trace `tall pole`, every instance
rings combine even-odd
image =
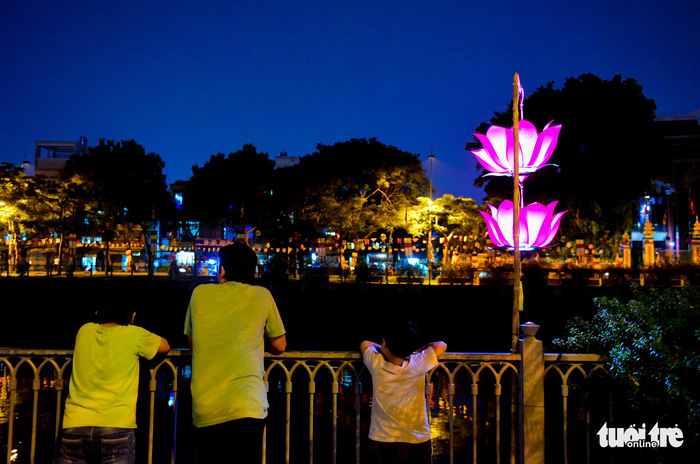
[[[519,113],[520,83],[519,76],[516,72],[514,76],[513,93],[513,120],[514,142],[514,155],[513,162],[514,167],[513,180],[514,190],[513,231],[514,259],[514,280],[513,299],[512,322],[512,335],[511,352],[515,354],[518,350],[519,328],[519,313],[521,305],[522,292],[521,281],[521,267],[519,243],[519,226],[520,194],[519,171],[520,158],[519,149]]]
[[[432,218],[431,211],[432,213],[433,191],[433,185],[432,178],[433,168],[432,170],[434,155],[432,152],[432,146],[431,149],[431,153],[429,157],[430,163],[430,200],[428,212],[429,225],[428,244],[428,285],[431,285],[432,273],[432,260],[433,256],[432,245]]]

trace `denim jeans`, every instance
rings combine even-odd
[[[134,429],[103,427],[78,427],[64,429],[58,459],[58,464],[135,464],[135,434]]]

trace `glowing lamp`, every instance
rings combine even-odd
[[[561,218],[566,212],[553,213],[558,202],[555,201],[546,206],[539,203],[533,203],[520,208],[519,223],[519,248],[523,249],[547,246],[553,239],[559,229]],[[485,219],[491,241],[498,247],[514,247],[513,232],[513,223],[514,211],[513,202],[505,199],[497,208],[489,204],[491,214],[479,211]]]
[[[521,182],[531,173],[544,166],[551,156],[556,146],[562,125],[550,126],[551,120],[539,134],[533,123],[526,120],[520,120],[519,125],[519,152],[520,156],[519,175]],[[483,148],[471,151],[477,158],[479,162],[486,170],[491,172],[485,175],[504,176],[512,176],[514,172],[514,132],[512,127],[508,129],[504,127],[493,125],[487,130],[486,135],[480,134],[473,134],[481,143]]]

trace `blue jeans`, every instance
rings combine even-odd
[[[77,427],[64,429],[58,459],[58,464],[135,464],[135,436],[134,429],[103,427]]]

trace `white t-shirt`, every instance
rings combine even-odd
[[[373,393],[369,438],[374,441],[387,442],[420,443],[430,440],[430,431],[425,399],[425,375],[439,363],[432,347],[410,356],[400,367],[385,360],[375,347],[369,347],[363,354],[363,360],[372,377]]]

